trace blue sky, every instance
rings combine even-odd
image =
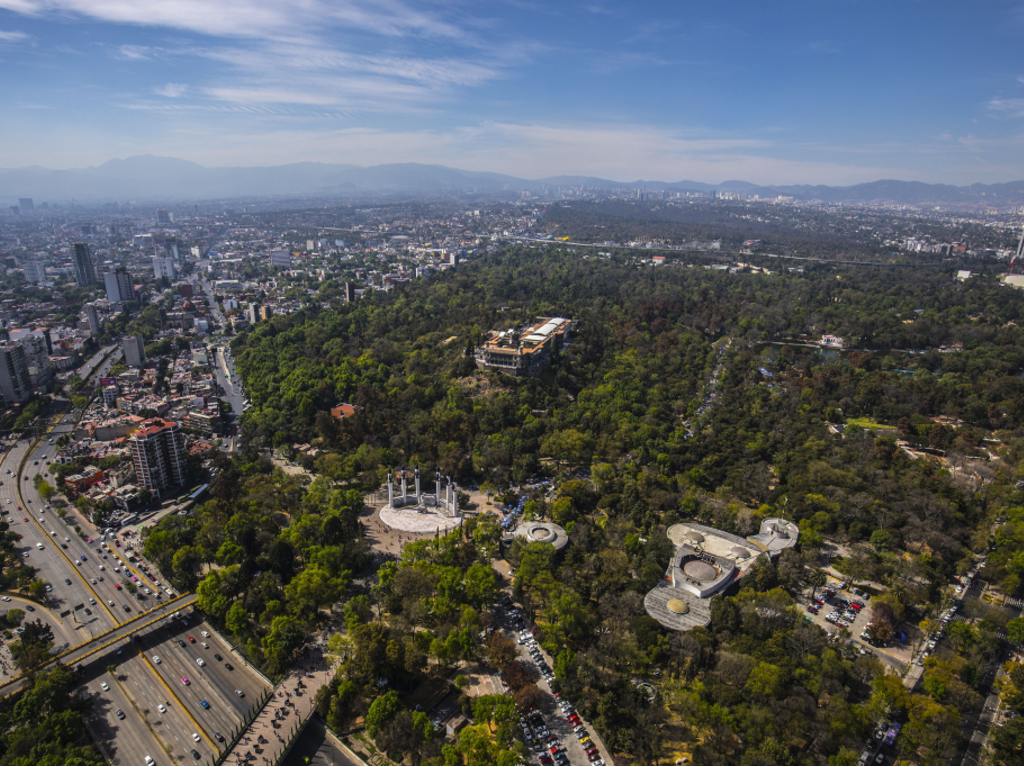
[[[764,183],[851,183],[885,177],[964,183],[1024,179],[1024,0],[676,0],[672,2],[581,0],[0,0],[0,166],[80,167],[144,152],[177,157],[212,165],[246,165],[312,161],[364,164],[416,161],[535,177],[559,174],[715,182],[735,178]]]

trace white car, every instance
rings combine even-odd
[[[36,548],[39,550],[45,549],[42,543],[41,542],[37,542],[36,544]]]
[[[198,733],[194,732],[192,734],[192,738],[194,742],[199,743],[201,739]]]
[[[147,754],[144,760],[147,767],[154,767],[156,763],[152,756]]]
[[[157,705],[158,711],[161,713],[166,713],[167,711],[167,707],[162,703]]]
[[[199,667],[203,667],[206,665],[204,660],[201,658],[196,658],[196,662]]]
[[[157,655],[152,656],[152,658],[153,664],[159,665],[162,663],[161,658]]]
[[[100,689],[105,692],[109,691],[110,687],[108,683],[104,681],[100,683]]]

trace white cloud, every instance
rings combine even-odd
[[[170,82],[172,83],[167,83],[154,89],[156,94],[167,98],[181,98],[188,90],[188,86],[184,84]]]
[[[20,31],[6,30],[0,30],[0,44],[15,43],[27,40],[30,36],[26,33]]]
[[[996,113],[1009,115],[1015,117],[1024,117],[1024,98],[997,98],[989,99],[988,106],[989,111]]]
[[[151,59],[155,53],[155,49],[149,46],[135,45],[126,44],[118,47],[116,54],[118,58],[134,61]]]
[[[165,27],[223,37],[280,38],[317,29],[331,19],[340,26],[390,37],[414,36],[453,39],[465,37],[459,27],[432,14],[412,8],[399,0],[0,0],[0,8],[24,14],[70,13],[108,22],[146,26]]]

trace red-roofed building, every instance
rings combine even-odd
[[[132,455],[134,467],[139,484],[158,493],[164,489],[185,484],[185,451],[184,438],[176,422],[154,417],[143,422],[128,440]]]
[[[357,409],[354,405],[346,403],[342,403],[331,409],[331,416],[339,420],[345,419],[355,415]]]

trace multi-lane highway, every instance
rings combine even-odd
[[[88,693],[94,697],[94,715],[89,727],[98,741],[113,741],[108,758],[119,764],[143,764],[147,755],[159,764],[211,764],[226,747],[251,707],[260,703],[270,685],[243,662],[236,652],[216,636],[211,627],[192,614],[169,622],[123,646],[121,660],[113,676],[105,671],[87,684]],[[105,668],[106,660],[99,660],[93,665]],[[118,709],[126,715],[118,719]]]
[[[37,606],[34,613],[54,625],[58,647],[76,647],[61,660],[81,670],[85,692],[95,701],[88,726],[107,758],[118,764],[143,764],[150,757],[156,764],[212,764],[244,721],[246,712],[261,701],[270,684],[212,629],[191,612],[192,597],[179,597],[122,537],[104,536],[74,509],[58,509],[42,499],[33,481],[37,474],[53,484],[49,469],[59,436],[75,428],[71,414],[55,419],[41,438],[17,442],[0,461],[0,509],[21,538],[20,547],[27,561],[50,586],[47,607]],[[20,687],[20,679],[0,688],[6,695]]]
[[[38,474],[52,483],[47,464],[53,459],[55,436],[71,426],[66,415],[51,434],[33,443],[19,442],[5,457],[0,466],[0,505],[7,514],[12,530],[21,536],[22,553],[52,589],[47,595],[51,607],[61,614],[86,640],[124,622],[173,594],[173,590],[156,578],[145,564],[131,561],[136,555],[123,548],[118,540],[102,541],[97,533],[90,533],[76,511],[54,507],[41,497],[33,481]]]

